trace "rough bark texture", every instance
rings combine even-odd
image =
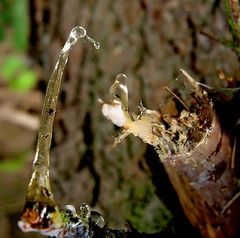
[[[200,104],[199,112],[206,116],[205,123],[212,117],[212,122],[208,125],[210,129],[204,143],[194,148],[190,156],[177,155],[164,160],[164,164],[169,177],[176,190],[181,203],[185,212],[193,226],[198,228],[204,237],[237,237],[239,233],[240,203],[237,184],[237,175],[235,169],[235,164],[231,167],[231,162],[235,156],[229,135],[220,124],[219,120],[211,107],[204,113],[203,105],[206,105],[207,102]],[[190,136],[188,139],[193,140]]]
[[[130,79],[129,85],[130,95],[131,108],[136,108],[141,97],[145,106],[156,109],[161,103],[160,87],[166,85],[179,74],[179,68],[185,68],[195,78],[214,86],[221,86],[227,83],[218,79],[216,71],[221,70],[227,75],[239,80],[239,66],[237,58],[233,52],[215,41],[211,37],[200,34],[200,30],[211,35],[229,38],[228,28],[225,21],[223,8],[218,1],[198,1],[190,0],[179,1],[171,0],[158,2],[154,1],[125,1],[117,0],[113,1],[39,0],[29,1],[31,18],[30,53],[41,68],[41,78],[39,86],[45,92],[46,83],[53,68],[58,54],[71,28],[76,25],[82,25],[88,30],[89,34],[101,43],[101,48],[97,53],[88,43],[77,46],[71,56],[61,91],[59,107],[56,117],[51,168],[54,194],[59,204],[73,204],[77,207],[83,202],[90,204],[104,215],[107,223],[113,227],[121,227],[128,218],[133,225],[144,232],[156,232],[166,225],[161,223],[163,217],[170,216],[156,197],[154,188],[150,180],[151,176],[157,188],[164,188],[165,183],[161,186],[162,178],[156,182],[155,164],[161,169],[161,165],[151,160],[154,156],[146,151],[146,146],[131,137],[116,148],[112,148],[113,139],[111,135],[117,134],[115,129],[101,114],[97,99],[105,95],[115,76],[121,72],[127,74]],[[33,237],[12,230],[10,226],[16,223],[16,213],[21,210],[26,191],[26,186],[19,193],[18,198],[22,203],[17,202],[14,208],[0,211],[4,214],[1,224],[6,224],[2,237]],[[164,190],[158,189],[158,195],[170,205],[170,210],[180,218],[175,222],[180,235],[183,225],[187,227],[180,209],[176,204],[175,195],[163,196]],[[22,175],[15,176],[16,180],[10,175],[8,179],[18,192],[19,180],[26,185],[29,181],[25,170]],[[178,179],[185,185],[182,175],[173,174],[171,178],[176,188]],[[226,147],[229,147],[229,139],[223,134],[217,137],[218,143],[221,138],[227,142]],[[182,234],[190,234],[189,229],[183,229]],[[177,193],[182,201],[186,195]],[[145,158],[151,169],[152,175],[146,165]],[[10,194],[3,202],[14,195]],[[7,185],[1,184],[4,190]],[[185,211],[190,210],[184,206]],[[168,171],[173,169],[168,167]]]

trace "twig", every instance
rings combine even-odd
[[[23,127],[28,129],[36,131],[39,127],[39,119],[35,116],[30,115],[30,114],[20,110],[12,108],[12,107],[3,106],[1,107],[0,108],[0,121],[6,121]]]
[[[233,203],[235,200],[236,202],[236,198],[237,200],[240,196],[240,192],[239,192],[235,194],[232,199],[231,198],[228,202],[223,208],[221,212],[221,214],[224,214],[227,210]]]
[[[171,94],[182,104],[185,109],[189,112],[189,110],[187,106],[179,96],[178,96],[171,90],[167,87],[164,87],[165,91],[166,90]]]

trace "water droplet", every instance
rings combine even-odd
[[[100,48],[100,43],[96,41],[87,35],[86,36],[87,40],[91,42],[97,50]]]
[[[71,31],[67,40],[62,50],[62,52],[69,52],[70,48],[77,42],[77,40],[86,36],[86,32],[85,28],[84,28],[80,26],[75,26],[77,27],[74,27]]]
[[[76,214],[76,210],[74,206],[72,205],[66,205],[61,209],[63,210],[67,213],[74,214]]]
[[[86,32],[85,28],[84,28],[80,26],[77,26],[73,28],[70,34],[70,37],[72,37],[76,39],[85,37],[86,36]]]
[[[105,225],[105,221],[103,217],[99,212],[95,211],[91,211],[91,214],[90,221],[101,228],[103,228]]]
[[[83,203],[80,207],[80,214],[79,214],[82,219],[88,219],[89,218],[91,213],[90,208],[86,203]]]
[[[100,47],[100,43],[96,41],[95,40],[94,47],[98,50]]]
[[[128,79],[126,75],[122,73],[120,73],[116,76],[116,80],[117,80],[121,83],[127,84],[126,83]]]

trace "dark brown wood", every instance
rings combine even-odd
[[[201,145],[195,149],[191,157],[193,160],[188,164],[183,164],[177,168],[170,165],[164,165],[167,171],[170,179],[175,188],[184,210],[190,222],[199,229],[204,237],[237,237],[239,230],[240,208],[240,200],[238,196],[234,201],[231,201],[238,192],[235,175],[229,164],[231,160],[232,149],[228,135],[224,132],[222,130],[216,117],[215,119],[214,126],[207,139],[206,143]]]
[[[191,86],[188,89],[191,96],[189,100],[192,104],[191,109],[197,116],[200,122],[196,128],[192,127],[191,122],[188,125],[187,139],[194,147],[187,152],[173,151],[171,156],[166,156],[162,150],[162,140],[165,141],[165,138],[159,138],[160,147],[156,146],[159,157],[162,161],[170,179],[178,195],[181,204],[191,224],[198,229],[204,237],[238,237],[240,230],[239,224],[240,214],[240,195],[237,183],[238,180],[234,163],[236,154],[235,145],[233,138],[227,133],[221,124],[215,111],[212,101],[208,96],[206,89],[192,79],[186,72],[182,71],[186,79]],[[184,134],[185,127],[180,124],[176,131],[172,131],[172,122],[176,123],[175,119],[168,119],[170,137],[176,133]],[[169,141],[168,148],[173,148],[175,143],[182,147],[177,138]],[[192,120],[189,116],[185,121]],[[178,120],[181,116],[177,119],[177,123],[181,123]],[[183,146],[187,146],[187,141]]]

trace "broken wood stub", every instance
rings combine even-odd
[[[164,123],[164,134],[156,129],[154,133],[159,132],[159,141],[158,145],[154,146],[160,158],[177,193],[182,206],[188,218],[194,227],[198,229],[204,237],[236,237],[239,232],[240,208],[240,200],[237,195],[237,179],[231,167],[232,150],[231,139],[227,133],[223,131],[217,116],[214,110],[213,105],[205,90],[184,71],[182,72],[186,78],[187,82],[191,86],[190,91],[191,96],[190,103],[189,112],[183,110],[178,117],[163,117]]]

